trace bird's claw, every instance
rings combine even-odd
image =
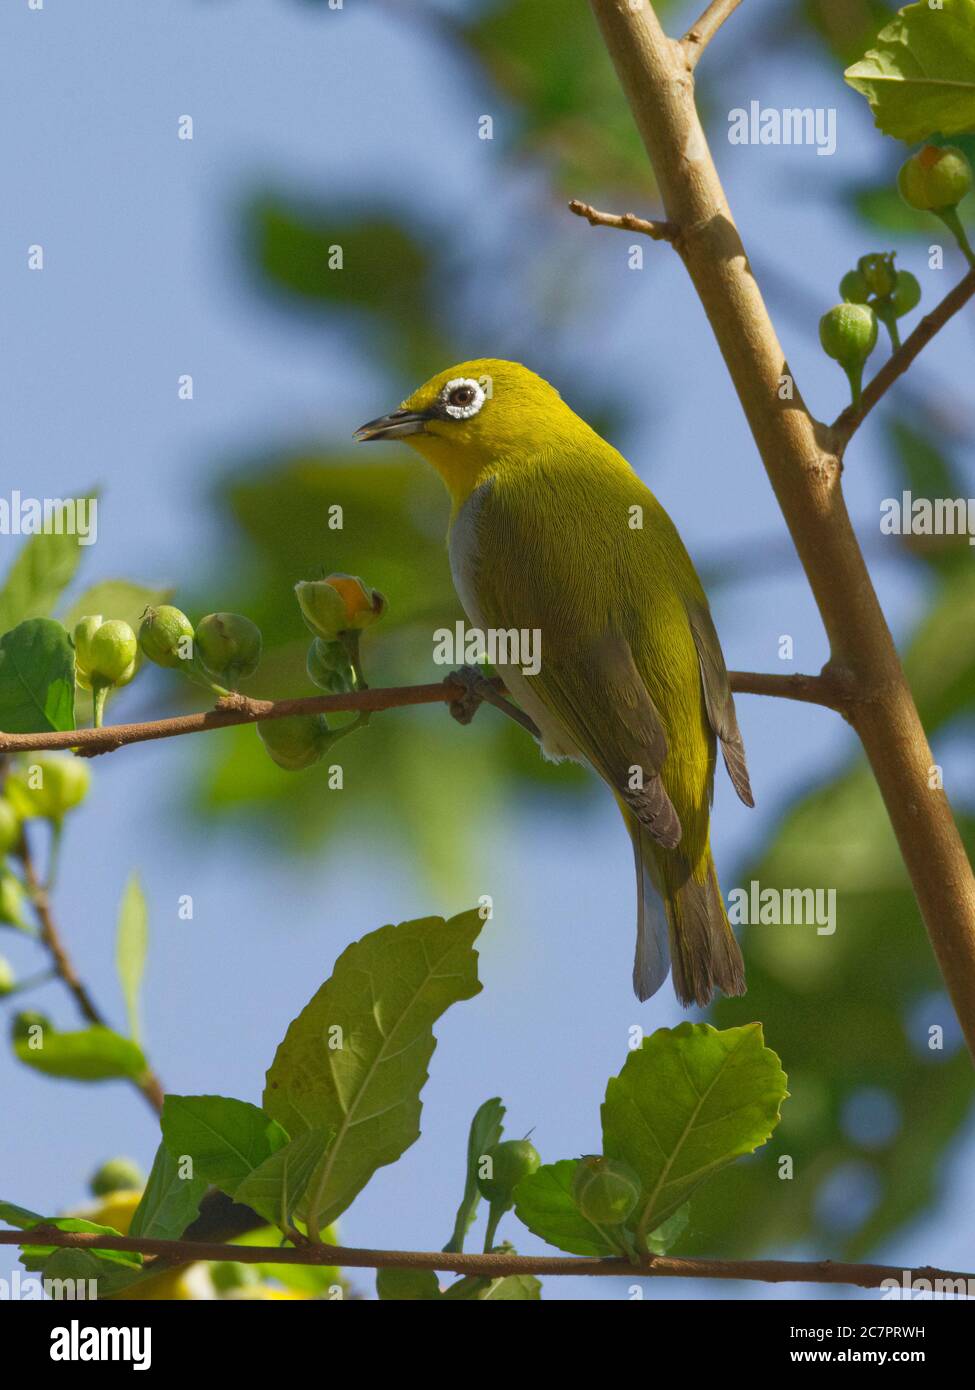
[[[472,666],[464,666],[448,675],[447,682],[463,687],[463,694],[448,704],[449,712],[456,721],[465,726],[471,723],[477,711],[489,692],[493,693],[494,688],[491,682],[480,670]]]

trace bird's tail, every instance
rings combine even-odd
[[[671,966],[675,991],[683,1004],[708,1005],[716,989],[731,997],[746,993],[744,962],[726,913],[709,847],[694,868],[679,850],[667,850],[654,843],[638,823],[631,823],[638,882],[638,929],[633,981],[637,997],[645,1001],[659,989]]]

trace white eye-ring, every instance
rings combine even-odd
[[[448,415],[456,419],[469,419],[478,413],[485,402],[486,394],[481,385],[473,379],[458,378],[448,381],[442,390],[441,397],[443,408]]]

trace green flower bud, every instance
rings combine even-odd
[[[24,908],[25,892],[20,882],[12,872],[0,868],[0,924],[11,925],[21,929],[25,928]]]
[[[296,596],[306,624],[314,634],[328,641],[333,641],[343,632],[362,630],[378,620],[386,609],[386,600],[378,591],[370,589],[359,578],[344,574],[333,574],[322,580],[298,583],[295,587]]]
[[[20,837],[20,819],[14,806],[7,797],[0,797],[0,857],[6,854],[18,844]]]
[[[919,282],[913,274],[907,271],[897,271],[896,286],[890,297],[893,310],[895,317],[899,318],[912,311],[919,304],[921,297],[921,288]]]
[[[0,997],[5,996],[11,993],[15,987],[16,983],[15,973],[9,961],[0,955]]]
[[[67,812],[78,806],[84,799],[90,787],[91,775],[87,762],[72,755],[39,754],[8,777],[7,794],[15,809],[24,818],[44,818],[59,824]]]
[[[827,355],[848,369],[863,364],[876,344],[878,331],[877,319],[872,309],[865,305],[854,303],[845,303],[836,306],[827,312],[820,321],[820,341]]]
[[[147,659],[164,668],[175,669],[185,666],[192,661],[193,651],[194,629],[186,615],[180,610],[170,605],[162,605],[158,607],[148,607],[144,612],[139,631],[139,645]]]
[[[847,302],[866,304],[870,296],[870,289],[862,273],[857,269],[848,272],[842,279],[839,286],[839,291],[842,299]]]
[[[622,1224],[631,1216],[641,1196],[641,1183],[635,1171],[624,1162],[590,1154],[579,1159],[572,1181],[572,1196],[581,1214],[598,1225],[613,1226]]]
[[[79,685],[90,690],[93,686],[116,687],[127,684],[135,674],[138,645],[134,632],[127,622],[119,620],[103,621],[99,615],[81,618],[74,631],[76,670]]]
[[[286,717],[257,722],[257,731],[271,759],[282,769],[295,771],[305,769],[320,761],[331,738],[326,721],[322,715],[295,715]]]
[[[971,189],[973,180],[972,168],[964,152],[956,146],[937,147],[928,145],[907,159],[898,173],[898,186],[901,196],[908,205],[917,209],[938,212],[955,207]]]
[[[26,1041],[32,1037],[31,1030],[36,1027],[41,1028],[42,1032],[53,1032],[53,1026],[49,1017],[42,1013],[35,1011],[22,1011],[14,1016],[11,1023],[11,1036],[13,1041]]]
[[[537,1171],[541,1163],[539,1153],[528,1139],[501,1142],[488,1149],[483,1158],[489,1162],[485,1165],[485,1176],[478,1175],[477,1184],[481,1195],[493,1205],[512,1205],[514,1189],[521,1180]]]
[[[352,689],[353,685],[352,669],[347,650],[341,642],[328,642],[317,636],[308,649],[306,668],[308,676],[315,685],[329,693],[340,693]]]
[[[139,1189],[143,1188],[146,1180],[144,1173],[138,1164],[126,1157],[118,1157],[103,1164],[92,1176],[89,1185],[92,1196],[103,1197],[117,1191]]]
[[[873,253],[859,258],[858,269],[870,293],[880,298],[884,298],[893,292],[896,282],[896,271],[894,267],[894,253]]]
[[[195,636],[197,653],[207,672],[217,680],[232,684],[255,673],[260,662],[262,651],[262,637],[260,629],[247,617],[233,613],[219,612],[205,616],[197,625]]]

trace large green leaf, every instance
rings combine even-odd
[[[46,1217],[12,1203],[0,1201],[0,1219],[9,1225],[27,1232],[38,1226],[46,1226],[69,1233],[74,1233],[118,1236],[122,1234],[116,1228],[93,1222],[85,1218],[69,1216]],[[33,1244],[26,1240],[22,1247],[24,1262],[28,1268],[36,1268],[59,1247]],[[98,1251],[99,1258],[131,1267],[139,1267],[142,1262],[142,1256],[136,1252],[114,1251]]]
[[[505,1108],[499,1098],[495,1097],[483,1103],[474,1115],[469,1132],[467,1151],[467,1161],[464,1192],[457,1213],[451,1238],[444,1247],[445,1252],[462,1252],[465,1237],[475,1217],[480,1198],[477,1182],[478,1169],[482,1156],[502,1138]]]
[[[623,1159],[639,1174],[643,1187],[638,1226],[645,1231],[654,1230],[678,1210],[700,1183],[741,1155],[752,1152],[767,1141],[779,1120],[781,1104],[787,1094],[786,1079],[776,1054],[764,1046],[761,1024],[719,1031],[706,1024],[684,1023],[673,1029],[659,1029],[631,1053],[618,1077],[610,1079],[602,1112],[604,1152],[607,1157]]]
[[[420,1096],[435,1043],[433,1024],[451,1003],[474,996],[480,990],[473,944],[484,923],[477,911],[470,911],[446,921],[433,917],[382,927],[348,947],[337,960],[333,973],[290,1026],[268,1072],[263,1106],[294,1136],[312,1129],[334,1131],[334,1136],[309,1185],[303,1213],[320,1229],[345,1209],[379,1166],[394,1162],[419,1136]]]
[[[128,880],[121,904],[116,937],[116,967],[124,995],[131,1036],[137,1043],[141,1041],[139,998],[148,944],[148,918],[145,898],[137,875],[133,874]]]
[[[848,83],[868,98],[877,125],[884,133],[909,142],[919,142],[939,133],[946,136],[975,129],[975,0],[945,0],[938,7],[921,0],[900,10],[897,17],[879,33],[874,47],[844,73]]]
[[[572,1195],[572,1182],[579,1159],[572,1159],[544,1165],[518,1183],[515,1193],[515,1212],[519,1219],[535,1234],[561,1250],[584,1256],[616,1256],[621,1251],[608,1240],[605,1234],[582,1215]]]
[[[104,1026],[94,1025],[76,1032],[57,1032],[48,1026],[44,1029],[42,1046],[35,1048],[27,1038],[14,1038],[13,1052],[23,1062],[36,1070],[52,1076],[85,1081],[96,1081],[121,1078],[139,1080],[147,1070],[145,1057],[137,1044]]]
[[[333,1132],[322,1130],[309,1130],[274,1152],[250,1173],[236,1189],[233,1195],[236,1201],[249,1207],[282,1230],[290,1228],[293,1215],[319,1162],[327,1151]]]
[[[0,634],[30,618],[49,616],[61,594],[75,574],[82,552],[77,536],[72,534],[40,533],[29,538],[18,553],[0,590]]]
[[[49,619],[37,618],[22,622],[0,638],[0,729],[8,733],[46,732],[74,729],[74,653],[66,631],[59,623]]]
[[[193,1172],[232,1196],[245,1178],[288,1142],[288,1135],[274,1119],[252,1104],[231,1098],[211,1095],[195,1096],[166,1095],[160,1124],[164,1143],[174,1157],[188,1156],[193,1160]]]
[[[179,1239],[197,1217],[200,1202],[207,1188],[207,1179],[201,1176],[185,1178],[180,1175],[180,1163],[162,1143],[158,1146],[146,1186],[129,1224],[129,1235],[165,1239]]]

